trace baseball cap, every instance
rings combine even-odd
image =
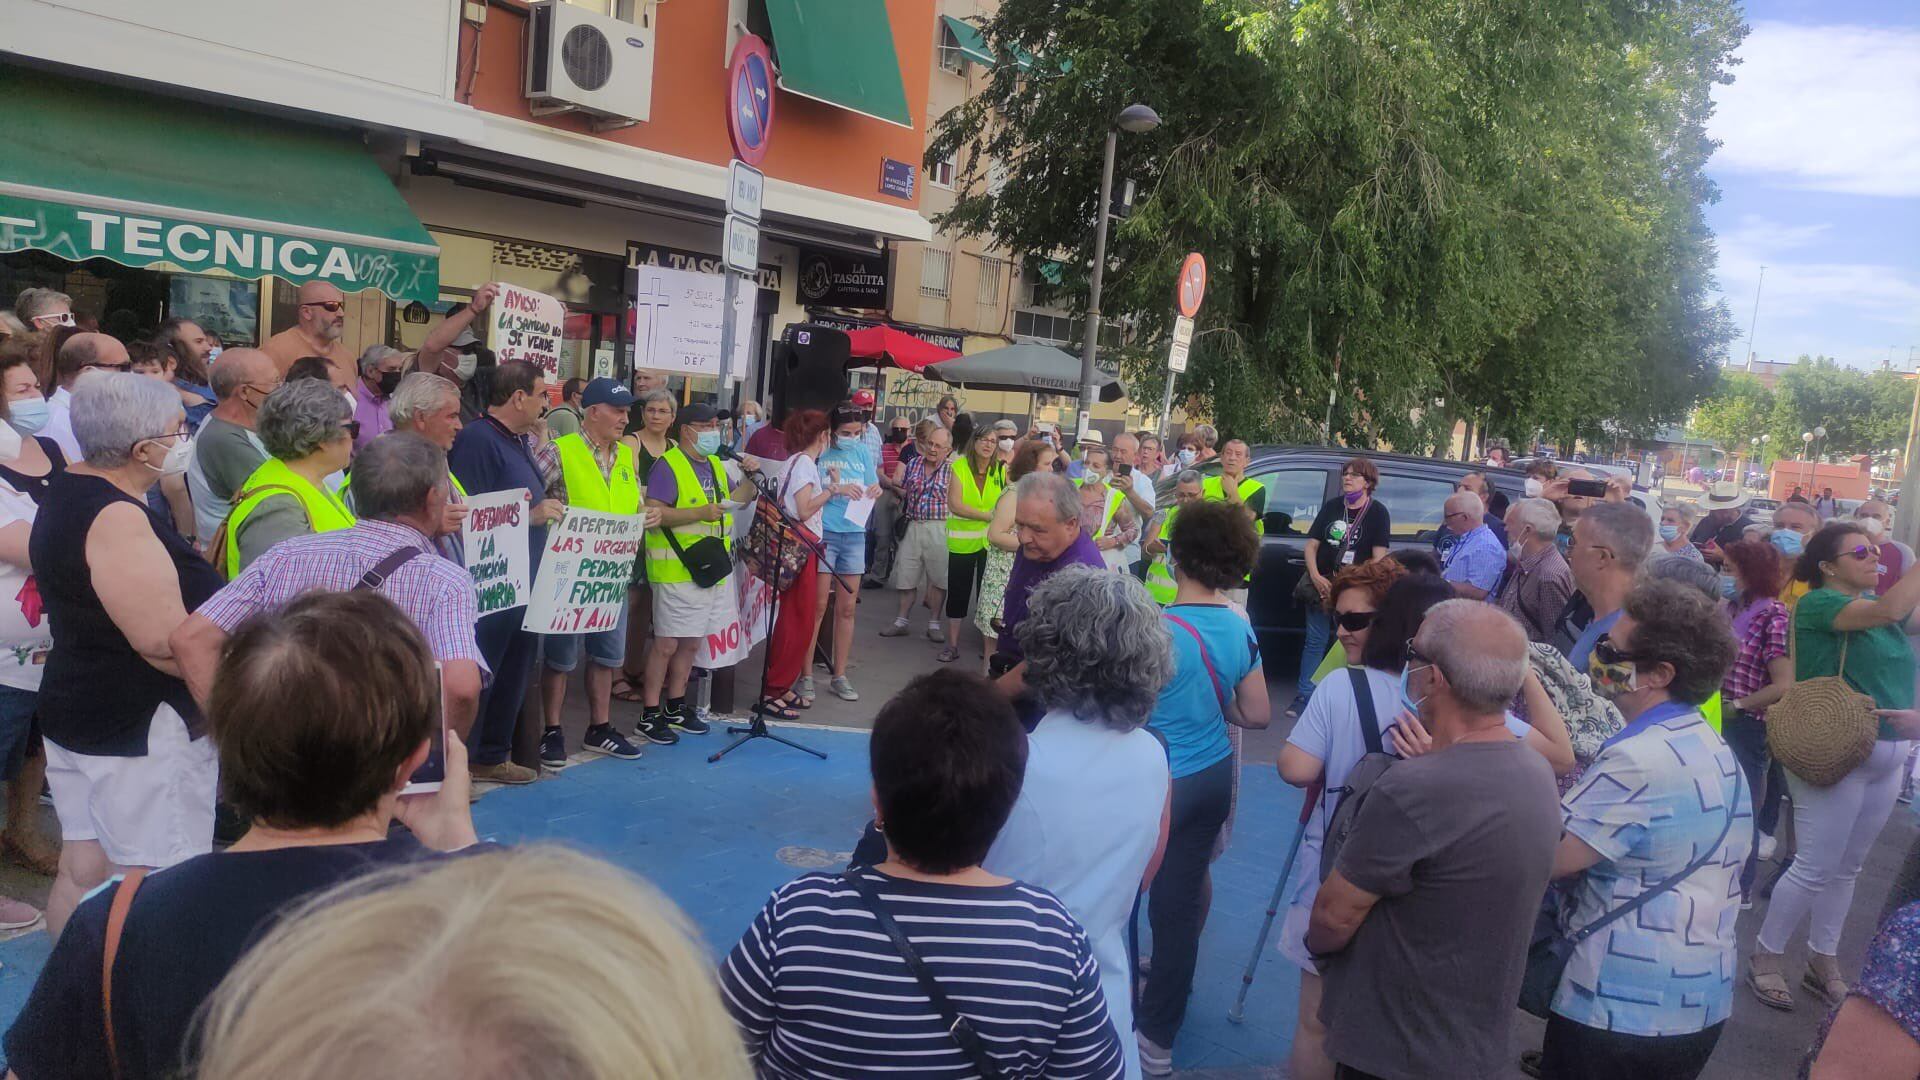
[[[478,344],[479,340],[472,327],[468,326],[462,329],[449,345],[450,349],[457,351],[464,351],[473,346]]]
[[[862,388],[854,391],[851,396],[851,403],[856,407],[869,409],[874,406],[876,399],[874,393],[869,389]]]
[[[697,402],[680,407],[676,417],[677,423],[701,423],[711,421],[730,419],[731,413],[704,402]]]
[[[623,409],[631,407],[635,399],[630,390],[615,379],[602,377],[591,380],[582,391],[582,408],[589,408],[598,405],[612,405]]]

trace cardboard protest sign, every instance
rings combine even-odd
[[[509,284],[502,284],[492,305],[489,340],[500,363],[523,359],[541,368],[548,378],[557,378],[564,333],[565,309],[562,303],[553,297]]]
[[[461,529],[465,564],[475,584],[480,616],[525,605],[530,591],[529,506],[522,491],[515,490],[480,495],[465,500],[471,511]]]
[[[546,550],[532,590],[523,629],[539,634],[575,634],[608,630],[617,625],[627,594],[644,533],[644,515],[620,515],[570,507],[563,518],[549,528]]]

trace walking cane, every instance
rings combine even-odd
[[[1243,1023],[1245,1002],[1253,981],[1257,965],[1265,949],[1272,926],[1279,909],[1311,815],[1321,796],[1323,787],[1317,780],[1306,792],[1299,818],[1297,830],[1285,857],[1279,877],[1257,938],[1255,947],[1242,976],[1242,983],[1235,1000],[1227,1015],[1229,1021],[1236,1024]]]

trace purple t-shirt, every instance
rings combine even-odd
[[[648,475],[645,497],[673,507],[678,502],[677,481],[673,468],[663,459],[656,461]],[[689,464],[709,500],[713,500],[715,492],[714,478],[711,464],[706,458],[688,455]]]
[[[1031,590],[1058,571],[1077,564],[1105,570],[1104,558],[1095,543],[1083,530],[1063,553],[1051,562],[1041,562],[1029,559],[1023,552],[1017,554],[1008,578],[1002,614],[1003,631],[997,639],[998,649],[1016,658],[1023,658],[1024,654],[1015,630],[1027,615]]]

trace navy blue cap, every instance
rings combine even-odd
[[[630,390],[614,378],[593,378],[582,391],[582,408],[589,408],[596,405],[612,405],[624,409],[629,408],[635,400]]]

